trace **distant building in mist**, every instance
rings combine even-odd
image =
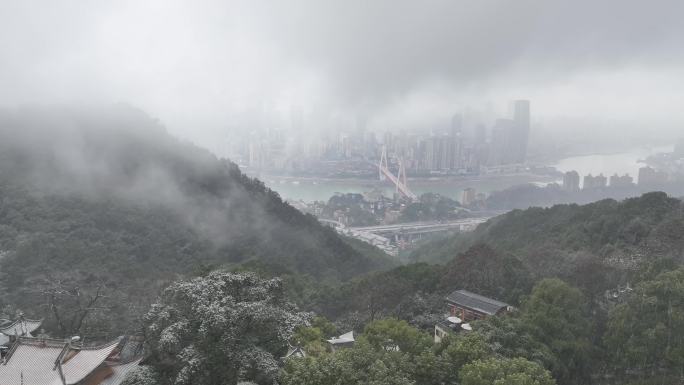
[[[513,117],[515,130],[513,138],[512,148],[514,163],[522,163],[526,161],[530,129],[530,100],[517,100],[513,102]]]
[[[666,183],[668,179],[667,173],[660,171],[648,166],[639,169],[638,182],[639,186],[644,186],[649,187],[660,186]]]
[[[522,163],[526,162],[530,129],[530,102],[527,100],[517,100],[512,102],[511,106],[512,110],[512,119],[497,119],[492,129],[491,138],[491,143],[488,164],[494,166],[508,164]],[[484,127],[481,127],[477,140],[481,140],[485,136]]]
[[[463,118],[461,114],[457,113],[452,116],[451,123],[451,135],[455,137],[462,134],[463,126]]]
[[[467,188],[462,191],[461,205],[466,206],[467,206],[475,202],[476,198],[476,190],[473,188]]]
[[[583,190],[601,189],[607,187],[607,178],[602,174],[597,176],[593,176],[591,174],[584,176]]]
[[[431,171],[442,171],[455,170],[462,167],[463,151],[463,141],[459,133],[455,135],[434,135],[422,140],[418,150],[422,153],[421,169]]]
[[[489,157],[489,164],[495,166],[512,163],[514,163],[511,149],[513,140],[515,122],[510,119],[497,119],[492,129],[492,136]]]
[[[475,128],[475,135],[474,139],[475,143],[477,146],[481,146],[485,144],[486,142],[487,137],[486,136],[487,132],[486,127],[484,124],[478,124]]]
[[[567,191],[578,191],[580,188],[580,176],[578,172],[573,170],[574,171],[569,171],[564,174],[563,179],[563,189]]]
[[[611,187],[630,187],[634,185],[633,180],[633,178],[628,174],[623,175],[625,176],[619,176],[616,172],[614,175],[610,177],[610,183],[609,183]]]

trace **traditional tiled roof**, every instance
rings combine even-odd
[[[0,385],[19,385],[23,384],[40,385],[63,385],[59,372],[56,368],[56,362],[64,350],[65,344],[63,340],[56,340],[28,341],[20,338],[13,346],[8,355],[8,360],[4,363],[0,365]]]
[[[104,346],[89,348],[74,347],[63,340],[56,340],[20,337],[15,343],[8,354],[4,363],[0,363],[0,385],[74,385],[103,365],[108,356],[117,348],[118,340]]]
[[[297,357],[299,358],[306,357],[306,353],[301,347],[297,346],[295,347],[289,347],[288,351],[284,357],[282,358],[287,359],[293,357]]]
[[[106,345],[94,348],[83,348],[78,350],[75,355],[60,365],[61,366],[66,385],[76,384],[99,367],[116,348],[120,340],[116,340]]]
[[[511,305],[464,290],[458,290],[453,292],[446,297],[447,301],[460,306],[467,308],[489,315],[495,315],[502,309],[508,308]]]
[[[334,337],[330,339],[326,341],[333,345],[351,343],[355,342],[353,331],[350,331],[338,337]]]
[[[106,377],[104,381],[98,385],[120,385],[127,376],[136,368],[137,368],[141,360],[140,358],[136,360],[126,364],[107,363],[110,368],[111,368],[112,372],[111,376]]]
[[[31,336],[31,334],[41,326],[43,320],[20,319],[8,325],[4,326],[0,329],[0,333],[4,334],[8,336]]]

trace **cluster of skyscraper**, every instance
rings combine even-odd
[[[455,173],[478,173],[482,167],[521,164],[526,161],[530,129],[530,101],[517,99],[510,104],[510,117],[503,119],[484,119],[468,109],[465,114],[455,114],[447,127],[431,129],[429,133],[423,132],[408,133],[387,131],[379,140],[375,133],[366,129],[366,117],[360,116],[348,123],[328,122],[330,129],[307,127],[301,113],[292,114],[291,130],[263,127],[250,135],[247,145],[237,147],[235,153],[228,155],[243,165],[260,170],[295,172],[303,170],[310,171],[332,167],[345,168],[344,161],[356,160],[371,161],[377,160],[384,147],[391,161],[401,159],[408,172],[413,174],[430,173],[446,174]],[[302,135],[307,129],[309,133]]]
[[[408,169],[417,172],[478,172],[482,166],[498,166],[512,164],[520,164],[526,161],[530,129],[530,102],[526,100],[518,100],[511,103],[512,117],[507,119],[497,119],[491,129],[491,134],[488,141],[487,128],[483,123],[476,124],[473,129],[466,133],[463,128],[463,118],[461,114],[453,115],[450,130],[433,133],[429,136],[413,135],[395,135],[390,132],[385,134],[383,142],[391,156],[403,159]]]

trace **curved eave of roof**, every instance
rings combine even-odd
[[[104,379],[104,381],[99,385],[120,385],[127,377],[139,364],[142,359],[140,358],[135,360],[128,363],[122,364],[112,364],[108,366],[112,369],[112,375]]]
[[[67,361],[60,364],[62,370],[65,378],[68,385],[77,384],[89,375],[96,369],[101,366],[119,344],[122,338],[119,338],[102,346],[78,348],[79,352]]]
[[[99,345],[88,347],[80,347],[77,349],[82,350],[99,350],[118,345],[124,337],[117,337],[117,338],[109,342]]]
[[[13,336],[17,335],[17,329],[21,329],[22,333],[31,333],[38,329],[42,325],[43,319],[38,320],[26,319],[22,320],[18,320],[9,325],[0,328],[0,333]]]

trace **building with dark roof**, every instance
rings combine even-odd
[[[453,292],[446,297],[447,306],[451,316],[459,317],[464,322],[485,318],[489,316],[496,315],[510,311],[514,308],[506,303],[477,294],[464,290],[458,290]]]

